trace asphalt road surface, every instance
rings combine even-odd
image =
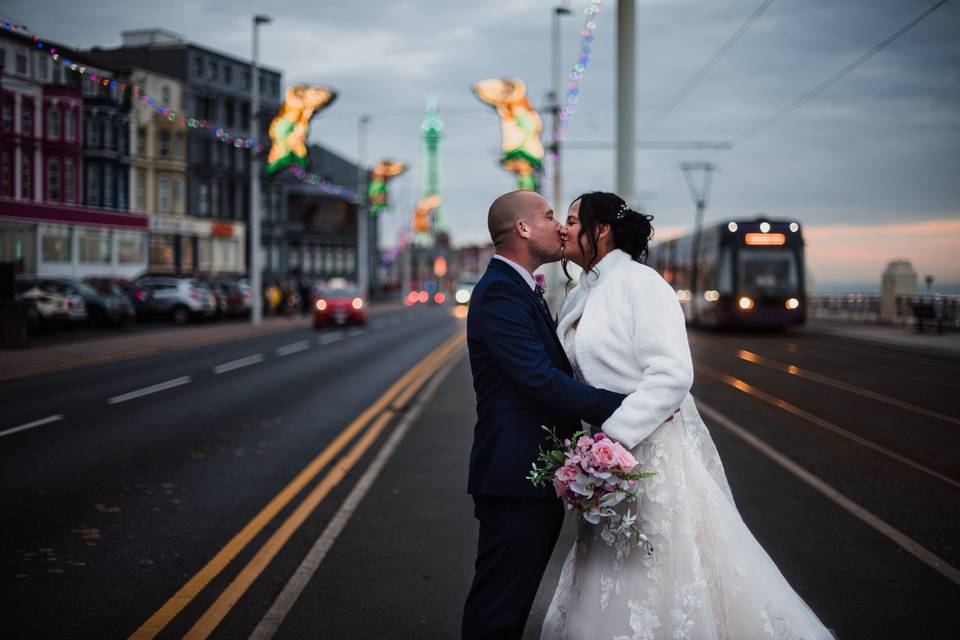
[[[61,414],[63,419],[0,437],[4,569],[3,638],[127,637],[162,617],[164,625],[149,637],[280,638],[455,638],[471,575],[477,535],[470,499],[464,493],[466,465],[475,417],[469,367],[457,337],[462,324],[443,309],[400,310],[374,319],[367,331],[292,332],[0,384],[4,429]],[[739,509],[750,528],[798,592],[840,638],[960,638],[960,500],[960,360],[934,353],[909,351],[806,332],[749,334],[690,332],[696,368],[694,394],[720,451]],[[365,426],[328,465],[254,534],[249,528],[296,478],[366,415]],[[568,519],[524,636],[539,638],[539,627],[574,532]],[[284,538],[286,523],[305,507],[303,520]],[[136,396],[161,382],[177,385]],[[310,503],[326,482],[329,492]]]

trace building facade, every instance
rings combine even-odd
[[[265,141],[269,122],[281,105],[281,74],[275,70],[259,67],[262,110],[256,131],[250,118],[251,68],[249,62],[186,41],[179,35],[163,30],[124,31],[122,47],[112,49],[93,49],[99,58],[160,74],[180,82],[180,110],[171,109],[197,119],[217,123],[215,128],[230,132],[234,136],[252,137],[258,141]],[[184,193],[184,213],[188,218],[207,221],[210,225],[180,224],[189,233],[201,233],[207,228],[226,235],[228,226],[231,230],[229,238],[243,243],[237,253],[245,272],[249,269],[249,240],[244,232],[249,222],[250,212],[249,191],[252,150],[223,142],[208,129],[197,127],[185,129],[184,147],[187,176]],[[179,244],[162,250],[173,250],[178,269],[205,271],[204,266],[216,264],[214,238],[227,239],[227,235],[206,237],[194,236],[194,241],[177,240]],[[269,192],[265,172],[261,177],[262,192]],[[161,86],[161,94],[152,96],[165,107]],[[169,100],[174,101],[173,88]]]
[[[31,38],[19,33],[2,30],[0,34],[0,204],[0,262],[13,262],[17,272],[81,277],[94,274],[139,275],[146,267],[147,218],[106,208],[85,206],[83,117],[82,84],[88,81],[52,57],[48,49],[39,49]],[[64,47],[55,45],[64,57],[75,54]]]

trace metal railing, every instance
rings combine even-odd
[[[877,294],[815,294],[809,297],[809,309],[811,317],[815,318],[841,320],[853,322],[880,323],[881,296]],[[915,321],[913,304],[932,304],[937,316],[942,322],[944,328],[960,329],[960,296],[952,295],[914,295],[912,296],[897,296],[896,301],[896,312],[892,323],[900,325],[912,325]]]

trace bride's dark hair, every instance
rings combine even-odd
[[[648,255],[648,248],[654,232],[651,222],[654,216],[641,213],[630,208],[624,200],[615,194],[597,191],[585,193],[577,198],[580,202],[579,212],[580,230],[577,237],[577,242],[590,264],[598,253],[598,245],[596,237],[599,224],[607,224],[611,227],[615,249],[620,249],[629,254],[636,262],[645,262]],[[571,279],[567,269],[568,260],[563,258],[562,265],[565,275]],[[589,253],[584,246],[584,237],[589,247]]]

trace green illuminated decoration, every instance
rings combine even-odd
[[[298,85],[286,90],[285,102],[269,126],[269,134],[271,145],[267,161],[267,172],[273,173],[292,165],[298,165],[302,168],[306,167],[308,154],[306,144],[310,119],[318,112],[331,104],[337,95],[334,90],[321,86],[311,87],[304,85]]]
[[[485,79],[472,86],[473,91],[478,98],[495,109],[501,120],[502,146],[503,154],[500,164],[504,168],[516,174],[518,189],[538,190],[538,175],[541,170],[544,153],[544,149],[540,137],[543,125],[539,115],[535,110],[526,94],[524,81],[517,79]]]
[[[406,171],[407,167],[402,163],[385,159],[377,164],[372,171],[367,192],[371,213],[376,215],[390,207],[387,186],[390,179],[399,175]]]

